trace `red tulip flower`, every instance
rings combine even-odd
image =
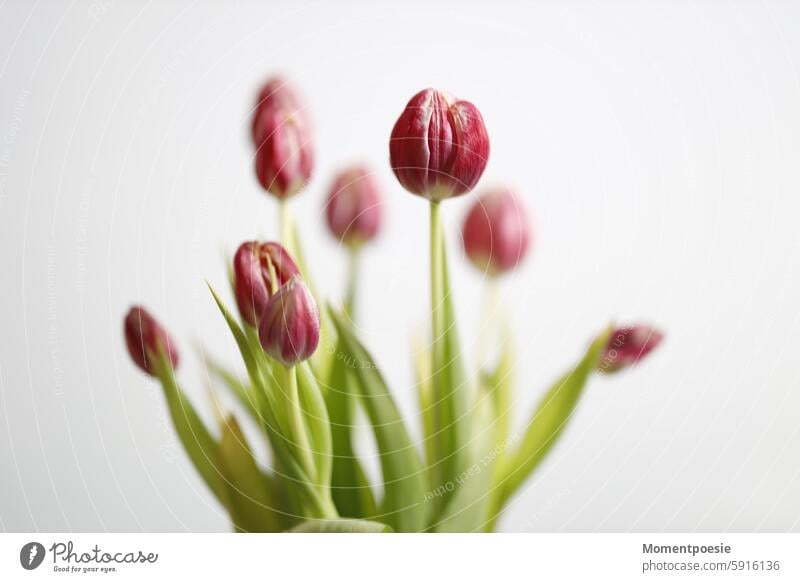
[[[298,276],[294,276],[285,284],[278,291],[269,301],[259,323],[259,338],[263,348],[271,357],[290,367],[312,356],[319,344],[320,332],[320,315],[315,300],[306,286]]]
[[[486,166],[489,154],[489,139],[481,114],[472,103],[456,99],[442,92],[431,89],[426,89],[413,96],[393,127],[390,142],[390,157],[392,169],[402,186],[411,193],[436,201],[464,194],[476,185]]]
[[[241,244],[234,257],[233,265],[236,301],[243,319],[252,326],[257,326],[259,319],[272,295],[283,285],[300,271],[284,247],[274,242],[260,243],[253,241]]]
[[[148,374],[154,376],[156,375],[155,362],[162,354],[166,355],[173,369],[177,368],[179,361],[179,355],[175,344],[168,333],[149,313],[146,309],[140,306],[134,306],[129,311],[124,321],[124,334],[129,354],[138,367]]]
[[[310,179],[314,160],[311,133],[305,118],[290,109],[278,108],[262,112],[260,121],[263,125],[263,140],[258,146],[255,161],[257,178],[264,189],[280,199],[289,198],[302,189]]]
[[[502,274],[516,267],[525,256],[530,245],[531,237],[530,226],[527,215],[520,199],[509,189],[496,189],[488,191],[476,200],[466,217],[462,232],[465,251],[472,263],[480,270],[494,276]]]
[[[287,111],[300,116],[306,115],[304,104],[292,86],[284,78],[277,76],[269,79],[259,92],[256,104],[253,110],[252,125],[251,129],[254,146],[258,149],[264,141],[267,136],[265,129],[266,122],[272,112],[279,110]]]
[[[629,367],[637,363],[659,346],[663,339],[663,334],[652,326],[645,324],[638,324],[627,327],[621,327],[614,330],[608,342],[598,366],[598,371],[605,373],[613,373]]]
[[[326,206],[326,217],[328,226],[333,235],[348,246],[355,247],[374,238],[380,230],[382,215],[382,198],[379,185],[371,173],[362,167],[353,167],[340,172],[336,177],[330,189]]]

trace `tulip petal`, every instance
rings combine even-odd
[[[454,195],[459,195],[470,191],[478,182],[488,162],[490,148],[488,135],[480,112],[472,103],[465,101],[458,101],[450,108],[450,117],[454,130],[453,135],[455,140],[453,161],[449,173],[453,180],[451,187]]]

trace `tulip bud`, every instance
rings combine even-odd
[[[392,169],[402,186],[412,193],[436,201],[466,193],[476,185],[486,166],[489,154],[489,139],[481,114],[472,103],[455,99],[445,93],[431,89],[425,89],[411,99],[392,130],[390,142],[390,157]]]
[[[288,367],[296,364],[312,356],[318,345],[320,334],[320,315],[315,301],[309,290],[299,277],[294,276],[284,285],[279,290],[269,301],[259,323],[259,338],[263,348],[270,356],[278,360]]]
[[[637,363],[657,347],[663,341],[663,334],[653,327],[645,324],[638,324],[628,327],[623,327],[615,329],[610,337],[597,368],[602,373],[614,373]]]
[[[310,128],[306,119],[296,109],[280,107],[266,109],[260,113],[258,131],[262,132],[262,141],[258,144],[255,161],[257,178],[264,189],[281,199],[291,197],[303,188],[310,178],[313,166],[313,151]]]
[[[173,369],[177,368],[179,361],[179,355],[175,344],[164,328],[141,306],[134,306],[129,311],[124,320],[124,331],[127,347],[131,357],[142,370],[151,375],[156,375],[155,366],[156,360],[161,357],[162,352],[167,356]]]
[[[530,228],[525,210],[519,198],[507,189],[489,190],[477,200],[467,215],[464,223],[462,232],[465,251],[473,264],[482,271],[494,276],[502,274],[516,267],[525,256],[530,242]]]
[[[293,88],[285,79],[276,76],[268,80],[260,91],[253,113],[252,124],[252,137],[255,147],[259,148],[266,136],[265,131],[265,121],[269,116],[270,112],[277,110],[286,110],[301,116],[305,114],[302,102]]]
[[[354,167],[341,172],[336,178],[330,190],[326,208],[327,223],[333,235],[346,244],[352,246],[357,246],[374,238],[378,232],[381,224],[381,209],[382,199],[379,186],[373,176],[362,167]]]
[[[243,319],[252,326],[256,326],[271,296],[284,284],[300,271],[284,247],[274,242],[259,243],[254,241],[242,243],[235,254],[233,264],[236,301]]]

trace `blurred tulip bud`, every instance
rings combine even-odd
[[[489,139],[481,114],[471,102],[457,100],[442,92],[426,88],[411,99],[392,130],[390,142],[390,157],[392,169],[402,186],[412,193],[436,201],[466,193],[476,185],[486,166],[489,154]]]
[[[124,320],[124,331],[127,347],[131,357],[138,367],[150,375],[156,376],[155,366],[156,360],[161,357],[162,351],[168,358],[173,369],[177,368],[179,361],[177,347],[165,329],[141,306],[134,306],[129,311]]]
[[[256,326],[271,296],[283,285],[300,271],[284,247],[274,242],[259,243],[255,241],[249,241],[242,244],[235,254],[233,264],[236,301],[243,319],[252,326]]]
[[[663,341],[663,334],[652,326],[644,324],[639,324],[628,327],[616,328],[611,335],[602,357],[597,368],[601,373],[614,373],[637,363],[657,347]]]
[[[285,79],[277,76],[269,79],[262,88],[259,93],[257,101],[253,111],[252,126],[252,137],[255,147],[259,148],[267,136],[265,132],[265,120],[269,118],[271,112],[278,110],[285,110],[300,116],[305,115],[304,106],[294,89]]]
[[[379,231],[382,215],[382,199],[379,186],[373,176],[364,167],[353,167],[338,174],[330,190],[326,207],[326,216],[328,225],[333,235],[349,246],[357,246],[374,238]]]
[[[310,178],[313,167],[313,149],[310,129],[306,118],[295,109],[282,107],[267,108],[260,114],[258,131],[262,132],[263,138],[257,146],[255,161],[257,178],[264,189],[280,199],[291,197],[303,188]]]
[[[507,189],[498,189],[488,191],[477,199],[467,215],[463,227],[462,233],[465,250],[472,263],[480,270],[494,276],[502,274],[516,267],[523,259],[528,249],[531,237],[529,224],[527,215],[520,199]]]
[[[320,335],[320,315],[315,300],[306,286],[296,275],[279,289],[268,303],[259,323],[259,338],[263,348],[268,354],[288,367],[292,366],[312,356],[318,346]]]

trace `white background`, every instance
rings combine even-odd
[[[783,531],[800,529],[799,456],[798,216],[800,212],[800,5],[776,1],[740,2],[357,3],[309,2],[22,2],[0,5],[0,530],[225,531],[227,520],[175,443],[159,388],[131,364],[122,341],[121,320],[130,303],[143,302],[172,330],[183,351],[180,379],[211,420],[196,343],[235,363],[234,346],[203,282],[226,288],[224,256],[246,238],[277,235],[276,204],[262,193],[253,176],[248,113],[261,80],[282,71],[302,89],[315,119],[318,161],[314,180],[294,205],[318,286],[334,300],[342,289],[343,252],[326,234],[320,211],[333,171],[344,163],[365,160],[375,168],[386,192],[388,229],[366,257],[361,330],[416,430],[409,343],[424,328],[428,303],[425,202],[402,191],[389,171],[387,138],[393,122],[412,93],[430,85],[473,101],[482,111],[492,139],[491,161],[479,187],[505,183],[519,189],[534,217],[536,242],[531,259],[501,289],[520,347],[516,409],[520,426],[539,395],[608,321],[653,321],[667,333],[664,345],[642,367],[618,377],[593,380],[562,442],[500,523],[505,531]],[[445,204],[462,338],[469,349],[475,344],[482,280],[460,257],[457,230],[469,198]]]

